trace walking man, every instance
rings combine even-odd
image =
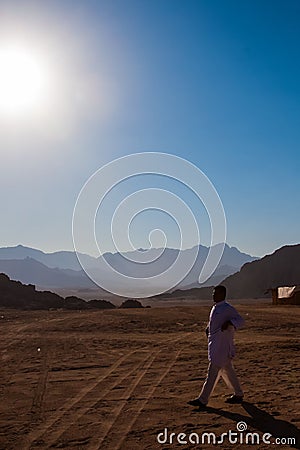
[[[225,402],[234,404],[243,402],[243,392],[232,364],[232,360],[235,354],[234,341],[234,331],[244,325],[244,321],[233,306],[226,302],[226,290],[225,286],[220,285],[215,287],[213,294],[213,300],[215,303],[210,312],[209,321],[206,331],[208,339],[208,353],[209,365],[206,379],[198,398],[192,400],[187,403],[205,409],[210,396],[221,375],[226,384],[233,394]]]

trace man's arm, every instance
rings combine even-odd
[[[230,319],[230,321],[235,328],[236,329],[238,329],[244,326],[245,322],[244,320],[236,310],[235,313],[236,313],[234,317]]]
[[[224,322],[221,328],[222,331],[226,330],[229,327],[227,326],[233,325],[235,329],[239,329],[240,328],[244,325],[245,321],[244,320],[238,312],[232,307],[233,316],[228,320]]]

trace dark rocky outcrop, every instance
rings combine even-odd
[[[94,300],[87,302],[77,297],[73,296],[64,298],[50,291],[37,291],[33,284],[25,285],[18,281],[11,280],[6,274],[0,273],[0,307],[19,309],[33,310],[38,309],[38,310],[59,309],[85,310],[88,309],[112,309],[116,306],[107,301],[101,300]]]
[[[143,305],[138,300],[132,299],[127,299],[127,300],[123,302],[120,306],[120,308],[143,308]]]

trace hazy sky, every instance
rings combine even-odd
[[[118,157],[137,152],[153,151],[170,153],[187,159],[200,168],[214,184],[223,203],[227,219],[228,244],[254,255],[264,255],[285,244],[299,242],[300,207],[299,203],[300,85],[300,2],[296,0],[195,1],[159,0],[92,1],[60,0],[26,1],[0,0],[0,47],[14,41],[33,51],[46,76],[45,98],[36,109],[17,117],[0,116],[0,153],[1,246],[23,244],[49,251],[72,248],[71,220],[75,202],[82,185],[98,168]],[[159,215],[150,217],[148,212],[136,222],[136,246],[144,246],[150,229],[166,221]],[[181,197],[194,208],[198,208],[194,199],[184,192]],[[151,186],[168,187],[153,177],[150,181]],[[147,180],[139,180],[133,185],[138,188],[147,186]],[[134,191],[132,185],[122,190],[123,196]],[[196,216],[201,220],[201,205]],[[171,236],[169,244],[175,245]]]

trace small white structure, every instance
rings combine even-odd
[[[273,304],[292,304],[296,305],[300,304],[300,285],[297,285],[293,286],[287,286],[279,287],[272,289],[272,294]]]

